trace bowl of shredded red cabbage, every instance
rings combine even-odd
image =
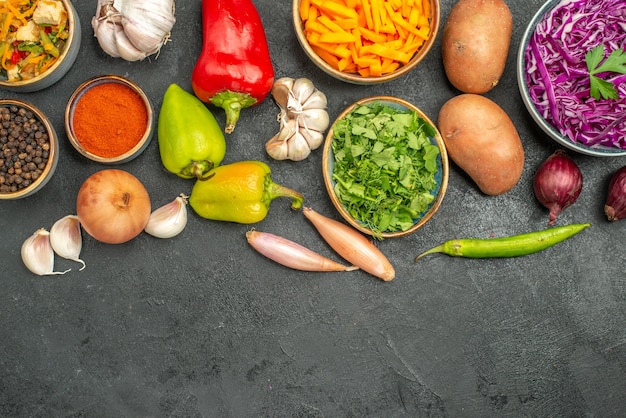
[[[626,44],[626,0],[550,0],[543,5],[531,20],[524,34],[518,51],[517,74],[519,88],[524,103],[535,122],[553,139],[566,148],[588,155],[599,156],[613,156],[626,155]]]

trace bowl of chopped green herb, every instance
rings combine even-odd
[[[379,239],[401,237],[413,233],[430,220],[440,207],[447,188],[449,173],[448,155],[442,138],[434,123],[418,107],[400,98],[388,96],[375,96],[362,99],[352,104],[339,115],[327,133],[323,150],[323,178],[332,203],[346,221],[359,231]]]
[[[547,0],[530,21],[521,39],[517,57],[517,80],[522,100],[535,123],[553,140],[564,147],[582,154],[598,157],[626,156],[626,53],[623,47],[626,37],[623,24],[616,23],[615,16],[625,16],[626,4],[623,0]]]

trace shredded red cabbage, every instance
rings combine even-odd
[[[615,100],[602,99],[597,100],[590,96],[590,81],[585,59],[585,54],[596,46],[604,44],[606,57],[614,50],[626,48],[626,0],[562,0],[539,21],[525,51],[526,77],[530,96],[540,114],[563,135],[576,142],[591,146],[602,146],[626,149],[626,75],[613,73],[601,74],[602,78],[615,84],[619,97]]]

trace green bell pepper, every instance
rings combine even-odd
[[[213,115],[203,102],[194,95],[185,91],[176,84],[171,84],[165,93],[158,120],[158,142],[161,159],[165,168],[172,173],[187,179],[195,178],[200,179],[205,178],[209,171],[220,164],[224,158],[226,150],[226,141],[221,128]]]

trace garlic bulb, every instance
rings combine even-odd
[[[77,215],[67,215],[54,223],[50,230],[50,242],[53,249],[56,254],[64,258],[81,263],[83,265],[79,270],[83,270],[86,266],[84,261],[79,258],[82,248],[81,224]]]
[[[92,26],[94,30],[94,35],[103,50],[112,57],[120,57],[128,61],[136,61],[158,52],[163,45],[169,40],[171,30],[175,22],[174,14],[175,10],[174,0],[98,0],[96,15],[92,19]]]
[[[55,275],[68,273],[69,269],[62,272],[54,272],[54,251],[50,242],[50,233],[44,228],[40,228],[24,241],[21,248],[21,255],[24,265],[33,273],[39,275]]]
[[[169,203],[153,211],[144,230],[149,234],[158,238],[170,238],[175,236],[182,232],[187,223],[187,196],[181,193],[178,197]]]
[[[280,131],[266,143],[266,150],[271,157],[277,160],[289,159],[295,161],[301,161],[310,155],[311,151],[319,147],[323,143],[324,137],[323,132],[328,128],[330,121],[326,110],[327,100],[323,92],[317,89],[309,79],[305,78],[293,79],[286,76],[275,81],[272,90],[272,96],[281,110],[278,116]]]

